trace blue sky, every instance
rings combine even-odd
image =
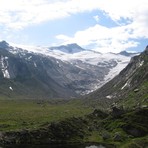
[[[148,1],[146,0],[106,0],[10,0],[0,0],[0,40],[5,40],[10,43],[25,45],[46,46],[57,46],[63,44],[76,43],[85,48],[92,49],[101,52],[119,52],[125,50],[142,51],[148,43]]]

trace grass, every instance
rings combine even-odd
[[[53,140],[54,142],[77,143],[94,143],[98,143],[107,144],[119,147],[135,148],[141,145],[146,146],[147,144],[147,136],[148,128],[147,124],[148,122],[147,115],[148,109],[146,108],[137,109],[129,111],[128,110],[123,114],[116,118],[110,114],[110,115],[104,113],[100,110],[95,110],[93,113],[93,108],[84,105],[83,101],[79,100],[64,101],[64,100],[38,101],[32,100],[0,100],[0,131],[14,131],[12,132],[7,132],[8,139],[13,137],[17,143],[26,142],[41,143],[49,139]],[[22,129],[29,129],[27,134],[23,134],[25,130]],[[132,132],[133,129],[137,131],[138,135]],[[119,135],[117,139],[115,139],[116,135]],[[21,130],[20,133],[16,131]],[[48,126],[46,125],[51,124]]]
[[[86,141],[91,143],[92,142],[100,142],[101,144],[102,140],[102,136],[101,138],[100,133],[99,131],[94,131],[90,134],[91,135],[87,137]]]
[[[120,145],[121,148],[147,148],[148,142],[148,136],[145,137],[137,138],[131,140],[131,139]]]
[[[148,86],[148,81],[144,81],[144,82],[136,88],[140,91],[136,92],[133,91],[135,90],[130,91],[128,95],[124,98],[121,100],[117,102],[119,106],[122,105],[120,106],[124,106],[125,109],[131,109],[135,107],[139,107],[137,106],[142,107],[144,104],[144,106],[148,106],[148,88],[147,90]]]
[[[39,101],[27,100],[29,101],[23,100],[0,100],[0,131],[6,131],[24,129],[35,129],[41,126],[42,125],[50,123],[55,121],[59,121],[65,118],[74,117],[78,117],[83,116],[92,112],[92,108],[83,105],[80,100],[70,101],[58,101],[58,103],[55,101],[47,101],[41,102],[43,101]]]

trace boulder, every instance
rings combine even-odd
[[[103,134],[102,132],[102,136],[103,140],[106,140],[111,138],[110,134],[108,132],[104,132]]]
[[[114,138],[113,137],[114,141],[120,141],[118,142],[122,141],[123,138],[122,137],[120,133],[115,133]]]

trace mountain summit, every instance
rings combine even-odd
[[[122,51],[118,54],[126,56],[133,56],[133,54],[136,54],[132,52]],[[137,54],[139,54],[138,52]]]
[[[0,44],[0,48],[8,48],[9,46],[9,44],[5,41],[1,41]]]
[[[80,52],[86,50],[84,49],[77,44],[75,43],[72,44],[70,44],[58,46],[49,48],[51,50],[59,50],[66,53],[71,53],[71,54]]]

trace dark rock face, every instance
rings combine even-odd
[[[128,126],[124,126],[123,128],[128,134],[133,136],[136,137],[141,137],[146,135],[147,133],[145,130],[139,127],[137,127],[137,128],[131,125],[126,125]]]
[[[117,117],[121,116],[124,112],[125,111],[116,107],[112,107],[112,111],[111,114],[113,117]]]
[[[111,138],[110,134],[106,132],[105,132],[101,134],[103,135],[102,136],[103,140],[107,140]]]
[[[134,53],[125,52],[127,51],[123,51],[119,53],[122,55],[127,56],[132,56],[133,54]]]
[[[128,133],[128,134],[133,136],[136,137],[141,137],[147,135],[148,131],[148,123],[147,125],[148,121],[147,113],[148,109],[146,108],[142,109],[138,109],[134,111],[133,115],[131,114],[130,116],[130,114],[126,116],[124,116],[124,121],[125,119],[126,124],[122,127],[124,131]]]
[[[1,41],[0,44],[0,48],[8,48],[9,44],[5,41]]]
[[[93,113],[92,114],[93,116],[98,118],[103,119],[107,117],[108,115],[109,114],[105,113],[100,110],[95,109]]]
[[[113,139],[115,140],[113,141],[120,141],[120,143],[123,139],[120,133],[115,133],[115,135]]]

